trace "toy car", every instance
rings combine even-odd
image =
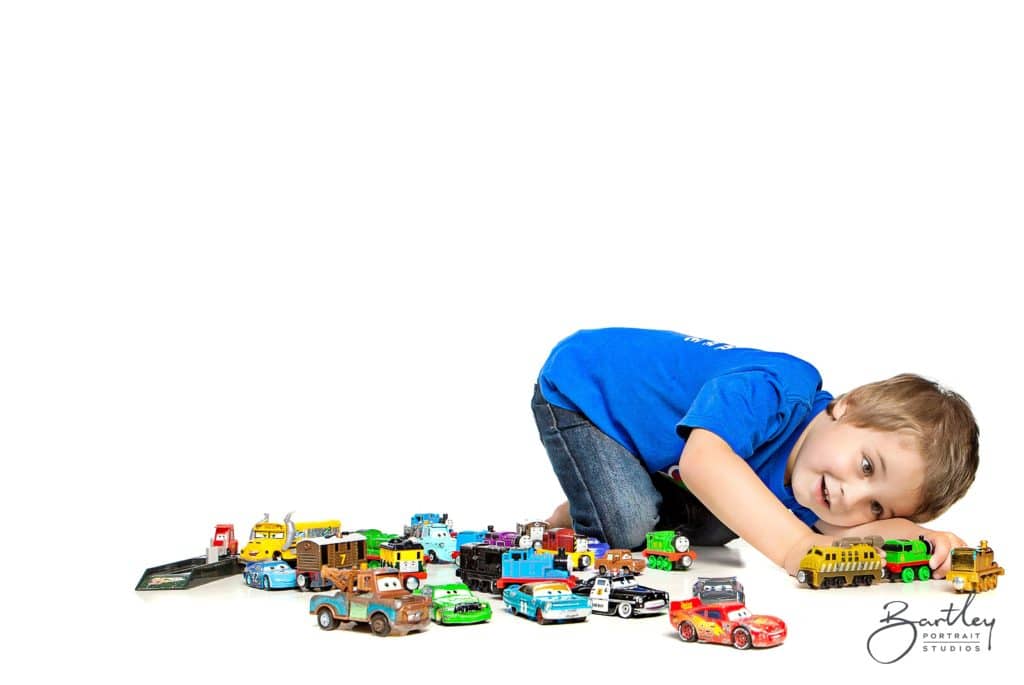
[[[643,558],[638,558],[634,556],[630,550],[622,549],[607,549],[604,555],[596,559],[595,564],[597,570],[600,574],[625,572],[635,574],[641,574],[647,567],[647,561]]]
[[[574,595],[567,583],[546,581],[519,585],[512,585],[504,590],[503,599],[508,610],[515,615],[522,615],[535,620],[540,624],[556,621],[584,621],[591,614],[591,605],[588,598]]]
[[[319,627],[324,630],[333,630],[342,622],[368,623],[373,634],[383,637],[393,633],[398,634],[425,630],[430,626],[429,609],[430,602],[428,598],[407,593],[402,587],[398,570],[391,568],[370,569],[341,569],[332,574],[331,581],[338,589],[333,595],[316,595],[310,599],[309,613],[316,616]]]
[[[699,599],[704,605],[725,602],[734,602],[745,603],[745,596],[742,584],[734,577],[699,577],[693,585],[692,592],[693,596]]]
[[[581,582],[572,589],[573,594],[589,597],[593,613],[616,614],[622,618],[663,612],[669,604],[669,594],[663,591],[639,585],[632,574],[627,573],[614,576],[597,576]]]
[[[248,586],[265,590],[276,589],[297,588],[297,571],[283,561],[261,561],[247,564],[243,572],[243,580]]]
[[[595,558],[599,558],[605,556],[608,552],[611,546],[607,543],[601,541],[597,538],[592,536],[588,538],[588,548],[595,553]]]
[[[784,621],[773,616],[754,615],[740,602],[729,602],[710,605],[705,605],[697,598],[689,600],[672,602],[670,606],[670,622],[684,642],[693,642],[697,641],[731,645],[742,651],[751,647],[769,647],[781,644],[786,639],[787,631]]]
[[[443,625],[452,624],[470,624],[486,622],[492,618],[492,610],[488,601],[479,600],[465,584],[459,583],[439,585],[425,585],[418,592],[431,600],[430,616],[435,622]]]

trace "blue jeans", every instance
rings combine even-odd
[[[532,408],[542,442],[569,503],[570,514],[576,532],[604,540],[614,548],[639,549],[644,548],[646,533],[653,530],[681,530],[696,545],[721,545],[737,536],[722,524],[688,491],[678,486],[666,474],[650,474],[641,459],[594,426],[585,415],[549,404],[535,385]]]

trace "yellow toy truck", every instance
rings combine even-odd
[[[281,523],[269,521],[269,514],[265,514],[262,520],[253,525],[250,534],[249,540],[239,555],[239,562],[245,564],[257,561],[282,560],[294,565],[296,557],[296,545],[298,541],[306,538],[323,537],[341,534],[341,521],[336,519],[322,521],[300,522],[292,522],[290,512]]]

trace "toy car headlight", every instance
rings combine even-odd
[[[396,600],[395,603],[395,608],[400,610],[403,605],[403,601],[401,600]]]

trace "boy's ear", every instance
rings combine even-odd
[[[832,414],[833,420],[837,421],[841,419],[845,414],[847,409],[847,403],[845,399],[839,399],[833,407]]]

